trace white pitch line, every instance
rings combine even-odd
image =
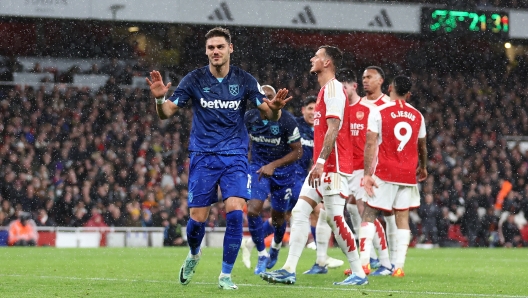
[[[292,288],[313,289],[333,291],[349,291],[354,290],[359,291],[379,293],[397,294],[418,295],[458,296],[477,297],[490,297],[513,298],[527,298],[528,296],[516,295],[490,294],[480,294],[449,292],[416,291],[386,290],[381,290],[369,289],[365,287],[324,287],[302,286],[288,286]],[[179,284],[179,282],[167,280],[154,280],[132,279],[105,278],[91,277],[77,277],[55,276],[28,275],[14,274],[0,274],[3,277],[29,277],[47,279],[59,279],[74,280],[95,281],[118,282],[135,282],[158,283],[164,283]],[[285,285],[280,285],[263,282],[262,284],[244,284],[236,283],[240,286],[255,287],[271,286],[269,287],[289,287]],[[196,282],[193,284],[208,285],[212,285],[217,286],[217,283]]]

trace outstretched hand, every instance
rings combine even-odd
[[[171,82],[169,82],[166,86],[163,82],[162,76],[161,75],[159,71],[154,70],[150,72],[150,74],[151,79],[147,78],[146,77],[146,81],[150,88],[152,96],[155,98],[160,98],[164,96],[168,91],[171,86]]]
[[[286,104],[286,103],[292,99],[292,96],[291,96],[287,98],[286,97],[288,94],[288,89],[284,88],[278,91],[275,96],[272,100],[268,100],[270,99],[263,97],[263,101],[267,103],[270,109],[276,111],[282,109]]]

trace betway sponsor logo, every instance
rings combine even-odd
[[[235,110],[239,109],[240,101],[226,101],[215,99],[217,100],[210,101],[206,101],[202,98],[201,97],[200,102],[201,106],[205,108],[224,109],[231,109]]]
[[[263,136],[258,136],[258,137],[251,135],[250,136],[251,140],[255,142],[262,143],[267,143],[275,145],[279,146],[281,138],[267,138]]]
[[[304,146],[313,147],[313,142],[314,144],[313,140],[309,140],[303,139],[301,137],[301,145]]]
[[[351,123],[350,126],[351,135],[354,136],[359,136],[360,131],[364,130],[365,126],[364,124],[358,123]]]

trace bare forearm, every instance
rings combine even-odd
[[[418,145],[419,155],[419,166],[422,168],[426,168],[427,164],[427,149],[426,142],[425,138],[423,139],[419,139]]]
[[[270,121],[278,121],[280,118],[281,114],[281,110],[275,110],[269,109],[263,113],[266,119]],[[262,113],[261,111],[261,115],[262,117]]]
[[[337,125],[329,126],[324,139],[323,144],[323,145],[319,158],[326,160],[329,156],[334,148],[337,137],[339,130],[338,126],[340,120],[334,119],[331,120],[337,120]]]
[[[372,175],[373,173],[373,162],[375,157],[376,141],[376,136],[369,136],[370,133],[368,131],[367,136],[367,140],[365,145],[364,154],[364,171],[365,175]]]
[[[293,150],[289,153],[283,157],[272,162],[275,167],[276,168],[288,165],[293,163],[300,159],[302,156],[302,148],[299,150]]]
[[[158,117],[162,120],[168,119],[171,116],[176,112],[177,108],[178,107],[174,104],[168,101],[166,101],[162,104],[156,104],[156,109]]]

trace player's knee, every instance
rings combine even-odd
[[[292,211],[292,219],[294,220],[298,218],[306,218],[307,221],[310,215],[310,214],[313,210],[310,204],[307,202],[303,200],[299,200],[297,204],[295,206]]]

